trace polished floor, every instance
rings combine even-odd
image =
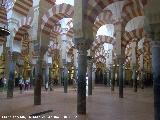
[[[125,88],[124,91],[124,96],[126,96],[122,99],[121,100],[118,96],[118,88],[116,88],[115,92],[111,92],[109,87],[100,86],[96,86],[93,91],[93,95],[88,97],[87,98],[87,115],[85,116],[78,116],[76,113],[76,92],[74,88],[70,87],[68,93],[63,93],[63,89],[62,87],[58,87],[54,89],[54,91],[49,92],[51,91],[46,92],[45,90],[42,90],[42,105],[38,106],[34,106],[33,103],[33,90],[25,91],[21,95],[19,91],[20,90],[15,90],[13,99],[6,99],[6,92],[0,92],[0,119],[11,120],[19,120],[20,117],[26,119],[33,119],[35,120],[34,117],[28,117],[34,113],[38,113],[50,110],[54,110],[53,111],[45,114],[41,114],[38,119],[49,120],[56,119],[61,120],[66,119],[73,120],[71,119],[84,120],[153,120],[154,111],[153,108],[153,93],[151,88],[147,88],[143,90],[139,89],[138,93],[134,93],[132,88]]]

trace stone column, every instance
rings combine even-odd
[[[65,64],[63,70],[63,74],[64,88],[64,93],[67,93],[68,91],[68,70]]]
[[[87,60],[87,50],[85,49],[79,49],[78,52],[78,78],[77,85],[78,83],[77,94],[77,113],[80,114],[86,114],[86,76]]]
[[[93,65],[91,56],[88,56],[88,95],[92,95],[92,65]]]
[[[111,76],[110,74],[111,80],[111,91],[114,91],[114,87],[113,78],[114,74],[113,76],[114,72],[113,74],[113,65],[111,63],[110,68],[110,72]]]
[[[160,113],[159,115],[160,111],[160,41],[156,41],[152,41],[152,64],[153,70],[152,68],[153,72],[153,77],[154,93],[154,106],[155,116],[155,120],[160,120]],[[158,39],[160,40],[160,38]]]
[[[135,64],[133,65],[132,66],[132,74],[133,84],[134,92],[137,92],[137,77],[136,68],[136,64]]]
[[[42,32],[42,18],[44,14],[43,15],[43,11],[47,10],[46,9],[46,8],[50,8],[52,6],[50,5],[49,5],[47,1],[43,0],[40,0],[39,5],[39,7],[35,14],[37,15],[38,22],[35,25],[34,23],[34,28],[32,32],[36,33],[35,34],[35,40],[37,40],[37,46],[33,48],[35,52],[38,57],[37,63],[36,66],[36,76],[34,90],[34,105],[41,105],[41,86],[43,78],[42,75],[43,61],[44,53],[47,51],[49,43],[50,37],[50,36]]]
[[[159,8],[160,1],[158,0],[154,0],[150,2],[149,3],[144,9],[145,16],[148,21],[149,22],[145,24],[145,31],[149,31],[147,32],[152,34],[149,35],[151,35],[150,37],[152,41],[152,67],[153,77],[154,93],[154,110],[155,116],[154,120],[160,120],[160,88],[160,56],[160,16],[159,18],[160,12],[160,6]]]
[[[92,89],[94,89],[95,83],[95,75],[96,67],[95,69],[93,64],[92,73]]]
[[[111,72],[112,76],[111,74],[111,81],[112,79],[111,84],[111,91],[114,91],[115,83],[115,67],[116,66],[112,65]]]
[[[144,70],[145,72],[144,63],[144,49],[142,49],[142,54],[140,56],[140,73],[141,77],[140,75],[140,81],[141,89],[144,89]]]
[[[111,81],[112,77],[111,79],[112,75],[112,68],[110,68],[109,72],[108,79],[107,83],[110,88],[111,85]]]
[[[123,98],[123,68],[124,58],[123,58],[119,56],[118,58],[119,68],[119,97],[122,98]]]
[[[137,39],[133,40],[132,44],[131,42],[132,50],[132,54],[131,58],[132,58],[131,62],[132,70],[132,78],[133,82],[134,92],[137,92],[137,77],[136,73],[137,75],[136,71],[137,59],[136,51],[137,49],[137,42],[135,40]]]
[[[122,43],[123,41],[122,36],[125,31],[125,27],[122,22],[122,21],[121,17],[120,20],[116,23],[115,24],[116,41],[116,46],[115,50],[117,55],[119,66],[119,97],[122,98],[123,98],[123,67],[125,55],[125,49],[123,45],[122,47]]]
[[[125,65],[123,67],[123,86],[125,87],[126,78],[126,74]]]
[[[92,25],[86,17],[87,9],[87,7],[86,7],[88,3],[86,0],[74,0],[74,15],[73,19],[74,19],[73,23],[74,31],[74,41],[73,41],[75,45],[78,50],[78,77],[77,84],[78,82],[77,95],[77,113],[80,114],[86,114],[86,79],[87,61],[87,50],[88,50],[90,45],[92,44],[93,40],[93,34]],[[85,18],[87,19],[84,19]]]
[[[14,83],[14,75],[16,63],[15,59],[16,61],[16,55],[13,53],[9,51],[8,53],[9,57],[8,55],[9,63],[9,74],[8,85],[7,94],[7,98],[13,98]]]
[[[34,90],[34,105],[41,105],[41,87],[43,79],[43,66],[44,62],[43,64],[44,60],[44,54],[45,54],[47,49],[46,46],[41,46],[38,50],[39,55],[38,58],[36,69],[36,76]],[[44,40],[45,42],[45,39]]]
[[[63,71],[63,75],[62,75],[64,83],[64,93],[67,93],[68,91],[68,78],[67,74],[68,76],[67,63],[67,55],[66,51],[67,41],[66,30],[67,29],[63,28],[61,34],[61,43],[62,47],[61,45],[62,51],[62,59]],[[62,22],[64,22],[63,20]],[[65,25],[63,27],[66,25],[63,23]]]
[[[41,86],[43,77],[42,76],[43,72],[42,74],[42,69],[43,59],[42,54],[39,59],[37,65],[38,63],[37,67],[36,76],[34,90],[34,105],[41,105]]]

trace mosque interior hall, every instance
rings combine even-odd
[[[0,119],[12,120],[25,119],[57,119],[61,120],[65,119],[90,120],[160,120],[160,6],[160,0],[0,0]]]

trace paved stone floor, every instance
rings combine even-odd
[[[66,118],[70,120],[74,119],[81,120],[153,120],[154,111],[153,110],[153,93],[151,88],[147,88],[143,90],[139,89],[138,93],[134,93],[132,89],[130,88],[125,88],[124,91],[124,96],[126,96],[122,99],[121,100],[118,96],[118,88],[116,88],[115,92],[111,92],[109,86],[108,88],[103,86],[98,86],[94,88],[92,96],[87,97],[87,115],[85,116],[78,116],[76,113],[76,91],[71,87],[70,86],[69,91],[67,94],[63,93],[63,89],[62,87],[54,89],[54,91],[50,92],[51,91],[45,92],[47,91],[42,90],[42,105],[38,106],[34,106],[33,103],[33,90],[28,91],[22,93],[24,94],[20,94],[18,90],[15,90],[13,99],[6,99],[6,93],[4,92],[0,92],[0,119],[5,119],[2,117],[7,116],[9,117],[5,120],[21,120],[20,117],[24,117],[27,119],[33,119],[33,117],[29,118],[29,115],[36,113],[45,111],[49,110],[53,110],[53,112],[47,113],[40,116],[37,120],[41,119],[46,120],[55,119],[62,120]]]

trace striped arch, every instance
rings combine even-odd
[[[101,13],[102,12],[104,8],[110,4],[115,2],[120,0],[89,0],[88,3],[88,7],[87,16],[89,21],[94,24],[94,23],[96,19],[100,12]]]
[[[66,35],[70,37],[71,38],[72,38],[74,34],[73,31],[73,20],[71,20],[67,23],[68,29],[67,34]]]
[[[55,5],[44,14],[42,18],[42,24],[41,26],[42,32],[48,35],[50,34],[51,30],[56,23],[63,18],[72,18],[74,13],[74,9],[73,6],[72,6],[68,4],[62,3],[64,4],[56,5]]]
[[[14,35],[14,40],[15,40],[21,41],[23,35],[28,32],[28,31],[32,26],[33,17],[26,17],[22,18],[14,29],[14,33],[13,37]]]
[[[74,28],[73,27],[73,20],[71,20],[67,23],[68,29]]]
[[[115,40],[111,37],[107,36],[103,36],[101,35],[97,37],[96,41],[93,42],[92,49],[93,51],[99,47],[101,45],[105,43],[108,43],[113,45],[114,47],[115,43]]]
[[[72,38],[74,35],[73,28],[69,29],[66,35]]]
[[[95,59],[96,63],[104,63],[105,64],[106,63],[106,59],[105,56],[101,55],[99,57],[98,55]]]
[[[125,32],[122,37],[122,46],[126,47],[126,45],[134,39],[140,40],[138,39],[143,38],[144,34],[144,30],[142,27],[141,29],[137,29],[130,32]]]
[[[7,23],[7,13],[6,9],[4,5],[1,5],[0,10],[0,24],[4,24],[5,26]]]
[[[124,64],[130,66],[131,58],[129,55],[128,57],[126,57]]]
[[[33,6],[33,0],[15,0],[14,2],[13,0],[14,7],[13,5],[13,10],[20,14],[25,15],[23,16],[27,16],[31,7]]]
[[[144,13],[139,3],[139,0],[130,0],[129,2],[125,4],[125,7],[124,5],[122,12],[123,12],[122,19],[123,17],[123,22],[124,26],[132,19],[139,16],[143,16],[144,14]]]
[[[50,34],[51,39],[52,38],[55,38],[60,34],[62,30],[61,26],[57,25],[58,26],[54,26]]]
[[[72,41],[68,41],[66,49],[66,52],[69,53],[71,52],[72,54],[74,47],[75,49],[74,43]]]
[[[128,43],[125,49],[125,56],[127,57],[131,56],[132,53],[131,52],[132,46],[131,48],[131,43]]]
[[[56,0],[46,0],[49,4],[54,5],[55,5]]]
[[[106,64],[106,55],[103,44],[102,46],[98,48],[95,50],[94,59],[96,62],[97,63],[102,62],[100,63],[104,63],[105,62]]]
[[[3,1],[3,5],[2,6],[0,1],[1,8],[0,6],[0,27],[6,27],[7,23],[7,13],[6,9],[5,4],[6,1]],[[0,43],[3,43],[5,40],[5,38],[0,36]]]
[[[96,32],[97,32],[100,27],[106,24],[110,24],[111,23],[111,19],[112,13],[110,10],[107,10],[103,11],[103,12],[98,15],[100,16],[97,16],[95,23],[94,21],[93,31]]]
[[[141,4],[142,8],[148,4],[150,4],[148,3],[152,0],[139,0],[140,2],[140,6]]]

